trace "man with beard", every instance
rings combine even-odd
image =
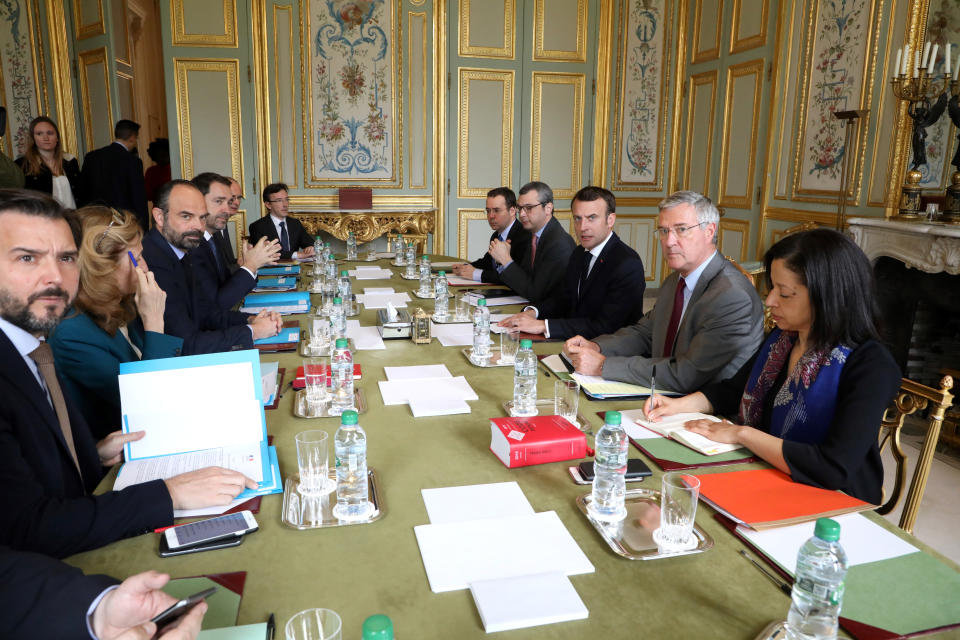
[[[194,177],[191,181],[203,194],[208,215],[202,241],[198,247],[190,252],[198,282],[208,297],[214,300],[220,309],[228,310],[236,306],[256,285],[256,272],[260,267],[278,261],[280,252],[279,243],[262,238],[244,254],[244,265],[236,271],[231,271],[226,248],[230,243],[223,241],[222,233],[231,214],[229,202],[231,198],[230,180],[213,172],[205,172]]]
[[[258,485],[235,471],[214,467],[92,496],[107,467],[120,461],[123,444],[143,437],[143,432],[124,434],[116,431],[97,443],[83,418],[64,397],[46,337],[61,319],[78,290],[79,274],[76,243],[59,204],[47,195],[24,190],[4,189],[0,191],[0,398],[0,514],[0,545],[62,557],[173,524],[173,509],[188,509],[227,504],[246,487],[254,488]]]
[[[165,333],[184,338],[183,354],[187,355],[253,348],[253,340],[276,335],[281,327],[280,315],[272,312],[262,312],[255,316],[232,311],[223,311],[204,291],[197,280],[196,269],[187,252],[198,247],[202,239],[207,215],[205,201],[199,189],[188,181],[174,180],[162,187],[158,192],[153,214],[155,226],[143,239],[143,255],[155,275],[157,284],[168,294],[164,316]]]

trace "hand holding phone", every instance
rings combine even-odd
[[[157,631],[154,638],[158,637],[171,626],[175,624],[184,616],[200,603],[217,591],[217,587],[214,586],[194,594],[175,603],[151,619],[151,622],[155,623]]]

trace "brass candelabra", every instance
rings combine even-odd
[[[960,136],[958,136],[958,146],[951,163],[955,169],[951,176],[950,183],[946,189],[943,215],[942,220],[949,224],[960,224]],[[960,81],[954,79],[949,82],[949,90],[950,98],[948,102],[948,113],[955,127],[960,127]]]

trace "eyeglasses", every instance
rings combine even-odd
[[[666,238],[671,232],[675,234],[677,238],[686,238],[692,230],[708,223],[704,222],[701,222],[694,225],[686,226],[681,225],[670,228],[660,227],[655,228],[654,231],[659,238]]]
[[[545,204],[537,201],[537,203],[525,205],[518,205],[518,209],[519,209],[525,213],[529,214],[532,210],[539,206],[543,206]]]
[[[96,253],[100,253],[102,244],[111,229],[115,224],[119,226],[125,224],[126,220],[122,213],[112,208],[112,219],[104,231],[100,234],[95,242],[94,247]]]
[[[270,203],[287,203],[289,202],[289,198],[280,198],[278,199],[274,199],[267,201]]]

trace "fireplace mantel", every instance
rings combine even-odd
[[[899,260],[909,267],[929,273],[939,273],[944,272],[954,275],[960,274],[960,227],[956,226],[932,223],[917,223],[875,218],[856,217],[848,219],[849,229],[854,240],[873,263],[881,256],[887,256]]]

